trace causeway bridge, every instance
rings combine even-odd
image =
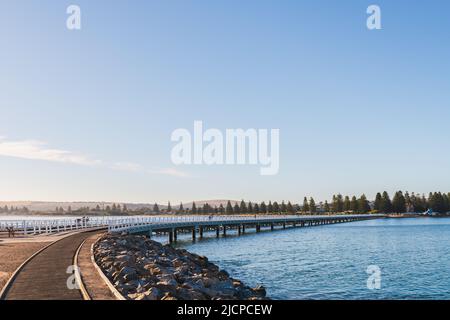
[[[81,221],[68,219],[63,221],[50,221],[2,222],[8,226],[13,226],[27,235],[47,233],[51,234],[66,231],[67,235],[49,244],[31,256],[19,266],[0,292],[0,300],[54,300],[66,299],[71,300],[94,299],[103,291],[103,298],[111,295],[110,289],[98,287],[98,280],[94,281],[96,270],[86,264],[87,260],[91,261],[93,240],[107,230],[111,232],[125,232],[133,234],[145,234],[149,236],[156,234],[167,234],[170,243],[177,241],[177,235],[181,233],[191,234],[194,241],[198,237],[203,237],[204,232],[215,232],[217,237],[232,230],[240,235],[250,229],[259,232],[263,229],[270,230],[298,227],[308,227],[372,219],[377,219],[387,217],[382,214],[371,214],[369,215],[325,215],[303,216],[296,215],[220,216],[175,216],[122,217],[114,219],[94,219]],[[76,281],[80,287],[68,287],[68,266],[73,266]],[[97,286],[94,291],[87,290],[85,284],[91,284],[91,290],[94,282]]]
[[[272,230],[279,229],[285,229],[288,227],[307,227],[356,221],[373,219],[386,218],[385,214],[364,214],[346,215],[292,215],[236,216],[232,215],[210,216],[185,216],[161,217],[150,220],[130,220],[126,219],[111,221],[108,226],[108,232],[124,232],[132,234],[144,234],[151,237],[155,234],[167,234],[169,243],[176,242],[178,233],[191,233],[193,242],[197,237],[202,238],[205,232],[215,232],[218,238],[222,233],[225,237],[228,230],[235,230],[240,235],[244,233],[249,229],[254,229],[258,234],[263,228]]]
[[[170,242],[177,241],[177,233],[191,232],[194,240],[197,236],[202,237],[204,232],[215,231],[217,235],[226,235],[227,230],[237,230],[238,234],[245,233],[247,229],[253,229],[259,232],[263,228],[271,228],[269,229],[292,227],[302,227],[349,222],[361,220],[384,218],[388,216],[381,214],[341,214],[339,215],[214,215],[163,215],[141,216],[104,216],[98,217],[92,216],[86,217],[56,218],[17,220],[0,220],[0,232],[5,233],[8,228],[12,228],[17,235],[28,236],[47,234],[55,234],[64,232],[69,233],[76,231],[89,230],[93,228],[108,228],[108,232],[121,232],[145,234],[151,236],[156,233],[168,233]]]

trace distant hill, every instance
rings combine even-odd
[[[0,201],[0,207],[4,207],[5,205],[9,207],[16,207],[20,208],[25,207],[32,211],[55,211],[55,207],[61,207],[66,211],[70,206],[73,211],[85,207],[94,208],[98,205],[102,208],[108,206],[113,206],[114,202],[87,202],[82,201],[72,202],[58,202],[36,201]],[[155,204],[141,203],[125,203],[127,207],[133,210],[143,208],[151,208]],[[158,205],[162,208],[164,208],[168,206]],[[117,204],[123,205],[124,203],[115,202]]]
[[[153,208],[154,203],[131,203],[109,202],[88,202],[84,201],[66,202],[38,201],[0,201],[0,207],[8,206],[8,208],[13,207],[21,208],[25,207],[34,212],[54,212],[57,207],[61,207],[66,211],[70,206],[72,210],[88,207],[92,209],[98,205],[101,209],[114,204],[126,205],[128,209],[133,210],[145,208]],[[207,203],[212,207],[216,206],[219,207],[221,203],[225,208],[229,200],[207,200],[195,201],[196,206],[200,207]],[[183,207],[187,209],[192,207],[192,202],[187,203],[183,203]],[[167,209],[167,204],[162,204],[158,203],[159,209]],[[179,206],[179,203],[171,203],[172,208],[176,210]],[[236,203],[240,203],[240,201],[230,200],[233,206]]]

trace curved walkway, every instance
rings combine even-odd
[[[83,300],[81,293],[73,284],[74,282],[73,269],[73,260],[77,250],[84,240],[96,233],[105,231],[93,230],[72,235],[55,242],[36,255],[22,268],[11,282],[4,295],[3,299],[8,300]]]

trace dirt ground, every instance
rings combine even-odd
[[[0,290],[2,289],[11,275],[21,263],[41,248],[48,244],[47,242],[32,242],[14,243],[10,243],[0,242]]]

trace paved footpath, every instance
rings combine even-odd
[[[5,299],[8,300],[82,300],[81,292],[77,289],[69,289],[67,284],[69,277],[74,275],[67,272],[68,267],[73,265],[73,259],[78,248],[84,240],[96,233],[105,231],[94,230],[75,234],[62,239],[51,245],[28,262],[15,278],[6,292]]]

